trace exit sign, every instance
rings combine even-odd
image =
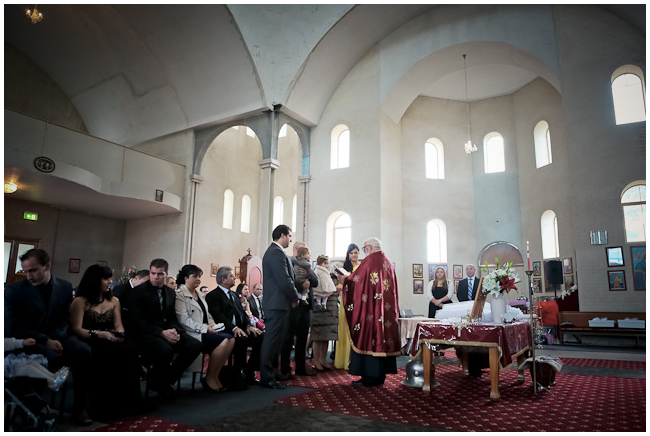
[[[38,219],[38,215],[37,213],[29,212],[24,212],[24,219],[26,220],[37,221]]]

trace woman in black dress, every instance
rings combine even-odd
[[[122,322],[119,298],[113,296],[111,291],[112,271],[109,267],[96,264],[87,268],[76,290],[76,296],[71,305],[70,311],[72,332],[90,345],[92,352],[92,385],[89,391],[90,415],[96,420],[105,420],[143,412],[145,408],[141,400],[138,355],[135,344],[126,338]]]
[[[427,286],[427,293],[429,300],[429,305],[428,318],[434,318],[437,311],[444,304],[450,303],[455,291],[453,283],[446,278],[446,271],[441,267],[437,267],[434,274],[434,279],[429,282]]]

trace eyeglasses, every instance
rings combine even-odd
[[[365,252],[370,250],[374,247],[370,245],[366,245],[364,246],[363,246],[362,250]]]

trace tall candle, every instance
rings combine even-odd
[[[529,241],[527,241],[527,258],[528,268],[529,272],[531,270],[530,266],[530,262],[529,245]]]

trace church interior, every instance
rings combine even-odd
[[[570,301],[572,312],[635,313],[645,320],[645,217],[646,131],[645,118],[646,4],[615,5],[417,4],[300,5],[196,4],[41,4],[28,15],[24,5],[5,4],[4,173],[5,285],[21,278],[19,255],[28,248],[41,247],[51,255],[53,275],[77,285],[86,267],[99,262],[112,268],[117,279],[129,269],[145,269],[154,257],[168,260],[171,275],[190,262],[203,269],[202,283],[214,289],[216,267],[237,266],[248,254],[262,258],[277,224],[290,225],[294,241],[306,241],[314,262],[320,253],[342,262],[349,244],[377,237],[396,268],[400,309],[426,315],[429,302],[424,289],[439,264],[451,280],[461,280],[467,263],[491,270],[496,264],[511,261],[521,280],[509,301],[529,299],[527,270],[532,270],[532,295],[538,300]],[[310,427],[290,427],[291,405],[276,394],[253,389],[210,401],[220,409],[210,418],[229,425],[212,425],[184,379],[182,414],[172,405],[160,407],[157,415],[195,428],[223,431],[325,431],[327,425],[339,431],[487,431],[496,427],[469,427],[437,421],[383,418],[374,421],[360,413],[309,410]],[[630,338],[585,340],[562,356],[550,343],[548,353],[582,361],[581,349],[596,358],[635,364],[589,371],[565,364],[577,390],[580,376],[637,383],[645,414],[645,334],[640,349]],[[236,413],[259,411],[260,427],[237,427]],[[527,396],[502,389],[501,407]],[[442,368],[453,368],[454,354],[435,357]],[[301,395],[314,386],[304,383],[282,394]],[[604,430],[594,421],[576,431]],[[537,422],[528,431],[554,431]],[[559,281],[550,280],[549,272],[557,263]],[[630,428],[645,431],[644,420]],[[518,423],[501,427],[514,432]],[[609,410],[622,412],[617,402]]]

